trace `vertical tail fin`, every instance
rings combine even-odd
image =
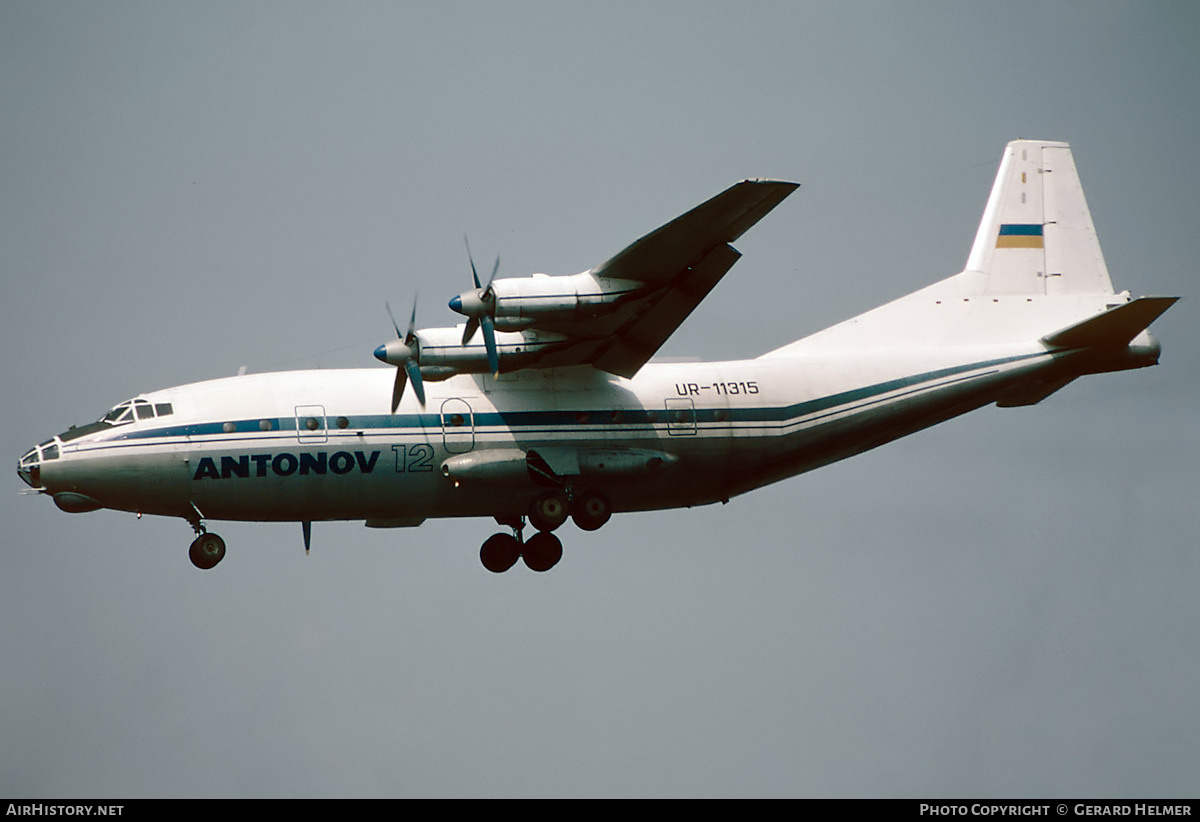
[[[983,273],[986,277],[985,294],[1112,294],[1113,289],[1069,145],[1059,142],[1019,140],[1008,144],[965,269]]]

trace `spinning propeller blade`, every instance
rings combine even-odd
[[[494,324],[491,315],[485,315],[480,318],[480,323],[483,333],[487,353],[490,372],[494,375],[499,373],[498,351],[495,336]]]
[[[467,251],[474,284],[476,290],[474,307],[466,309],[469,313],[461,344],[466,345],[478,329],[482,328],[491,373],[496,374],[499,370],[498,350],[495,337],[494,315],[496,307],[492,286],[500,265],[500,259],[498,255],[486,286],[481,285],[480,279],[470,251],[468,238],[464,235],[464,242]],[[461,294],[451,300],[450,307],[454,310],[465,314]]]
[[[381,361],[396,367],[397,371],[393,387],[390,412],[395,413],[402,399],[407,383],[411,381],[419,402],[424,408],[425,396],[419,363],[420,347],[415,328],[417,301],[415,296],[407,332],[402,335],[398,324],[390,308],[390,304],[384,303],[397,335],[397,340],[380,346],[374,351],[374,356]]]

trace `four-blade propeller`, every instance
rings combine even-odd
[[[492,286],[501,261],[498,255],[486,287],[481,284],[466,237],[464,238],[472,273],[475,290],[453,297],[449,302],[450,308],[468,318],[461,344],[466,345],[478,329],[482,330],[490,371],[496,375],[499,370],[498,351],[495,336],[494,315],[496,307],[495,295]]]
[[[486,286],[481,283],[466,237],[464,237],[475,289],[456,296],[449,301],[449,308],[468,318],[461,343],[465,347],[478,330],[482,331],[490,372],[499,374],[499,355],[496,340],[494,319],[496,300],[492,286],[500,265],[501,258],[497,257]],[[415,297],[407,331],[402,333],[389,305],[385,304],[396,332],[396,339],[379,346],[373,354],[380,361],[396,367],[391,403],[391,412],[396,413],[407,385],[410,381],[420,404],[424,408],[426,400],[420,366],[421,344],[415,328],[417,302]]]
[[[385,304],[396,332],[397,338],[378,347],[374,353],[375,357],[385,363],[396,366],[397,370],[391,401],[391,413],[395,413],[399,405],[408,382],[411,381],[418,400],[421,406],[425,406],[425,394],[419,365],[420,347],[415,328],[416,306],[415,297],[407,333],[402,336],[398,325],[389,305]]]

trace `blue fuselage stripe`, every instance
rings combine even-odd
[[[689,410],[688,424],[755,424],[776,427],[816,415],[827,416],[848,405],[878,399],[900,390],[1040,356],[1041,354],[1021,355],[955,366],[895,379],[785,406],[744,406],[696,407]],[[606,429],[620,433],[671,423],[667,410],[635,407],[601,409],[476,411],[472,415],[471,424],[475,429],[506,428],[523,434]],[[260,418],[232,421],[218,421],[131,431],[114,438],[109,442],[190,437],[217,438],[234,434],[264,434]],[[442,414],[425,412],[418,414],[384,414],[347,416],[347,430],[380,434],[440,430],[443,426]],[[290,432],[289,441],[297,430],[295,417],[270,418],[274,433]],[[330,428],[313,432],[301,431],[301,435],[336,436],[340,429]]]

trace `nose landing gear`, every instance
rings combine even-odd
[[[208,533],[203,525],[197,508],[196,516],[188,520],[197,535],[191,544],[188,552],[189,558],[195,567],[204,570],[208,570],[216,566],[224,557],[226,553],[226,546],[224,540],[216,534]]]
[[[196,567],[205,570],[211,569],[223,559],[226,552],[225,540],[215,534],[205,532],[200,534],[192,543],[189,549],[189,558]]]

